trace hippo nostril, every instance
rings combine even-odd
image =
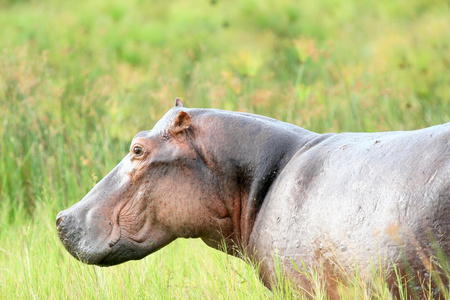
[[[56,226],[58,229],[63,221],[64,221],[65,217],[65,215],[64,217],[61,211],[60,214],[59,212],[56,218]]]
[[[57,217],[56,222],[56,226],[59,227],[64,218],[62,217]]]

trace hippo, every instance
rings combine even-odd
[[[139,260],[179,238],[200,238],[209,246],[257,264],[261,280],[270,289],[277,285],[277,268],[281,267],[282,276],[305,291],[313,289],[306,273],[316,269],[330,298],[338,298],[336,282],[340,272],[356,272],[369,281],[375,270],[387,272],[394,292],[398,274],[407,274],[416,285],[429,281],[432,270],[442,271],[433,264],[435,257],[447,258],[450,254],[450,123],[412,131],[365,133],[317,133],[270,118],[253,114],[212,109],[192,109],[184,107],[182,100],[177,98],[173,107],[149,130],[138,133],[132,140],[129,154],[79,202],[58,214],[56,220],[58,236],[69,253],[82,262],[102,266],[112,266],[131,260]],[[447,289],[442,285],[436,289]]]

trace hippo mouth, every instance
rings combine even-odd
[[[103,247],[99,246],[95,246],[90,243],[85,239],[77,238],[69,238],[63,234],[59,234],[59,237],[66,250],[75,258],[80,261],[87,264],[97,264],[100,262],[112,252],[112,247],[108,245]]]

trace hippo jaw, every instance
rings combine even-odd
[[[74,221],[78,214],[69,211],[75,207],[60,212],[57,217],[57,223],[58,235],[66,250],[74,257],[83,263],[101,266],[113,266],[127,261],[140,259],[154,252],[168,244],[173,240],[170,235],[166,234],[153,235],[151,239],[132,235],[126,232],[120,224],[120,221],[114,223],[107,219],[103,219],[97,215],[95,219],[100,222],[96,225],[92,224],[92,220],[88,217],[81,221]],[[149,236],[147,231],[150,230],[149,225],[141,230],[139,235],[145,236]]]
[[[138,260],[158,250],[174,240],[173,236],[154,224],[146,223],[135,233],[125,228],[126,224],[121,224],[120,217],[117,217],[116,221],[101,216],[98,212],[92,211],[88,212],[84,217],[80,216],[80,208],[76,205],[66,210],[62,211],[58,214],[56,223],[59,238],[66,249],[71,255],[83,263],[104,266],[113,266],[131,260]]]
[[[58,235],[66,250],[74,257],[83,263],[101,266],[113,266],[127,261],[140,259],[162,248],[173,240],[170,234],[164,234],[161,230],[159,231],[146,225],[142,229],[137,236],[130,234],[120,225],[120,221],[115,223],[106,219],[101,220],[101,217],[96,217],[97,221],[102,221],[95,226],[88,217],[82,221],[74,221],[77,213],[71,214],[70,209],[60,212],[57,217],[57,223]],[[151,229],[152,235],[147,234]],[[140,236],[150,237],[152,238],[143,238]]]

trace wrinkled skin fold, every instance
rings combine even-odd
[[[369,279],[373,262],[387,271],[407,260],[410,275],[417,276],[415,283],[427,278],[426,257],[440,253],[450,257],[450,123],[406,132],[319,134],[262,116],[211,109],[186,109],[178,98],[176,104],[151,130],[137,133],[130,146],[130,153],[78,203],[58,214],[56,223],[59,237],[69,253],[84,263],[108,266],[143,258],[178,238],[200,238],[209,246],[220,249],[223,241],[229,254],[237,256],[243,253],[259,264],[261,279],[269,287],[276,281],[274,258],[276,253],[283,266],[284,275],[306,290],[310,289],[309,283],[293,265],[320,269],[329,295],[333,298],[337,297],[334,281],[336,261],[343,268],[354,272],[356,265],[360,276]]]

